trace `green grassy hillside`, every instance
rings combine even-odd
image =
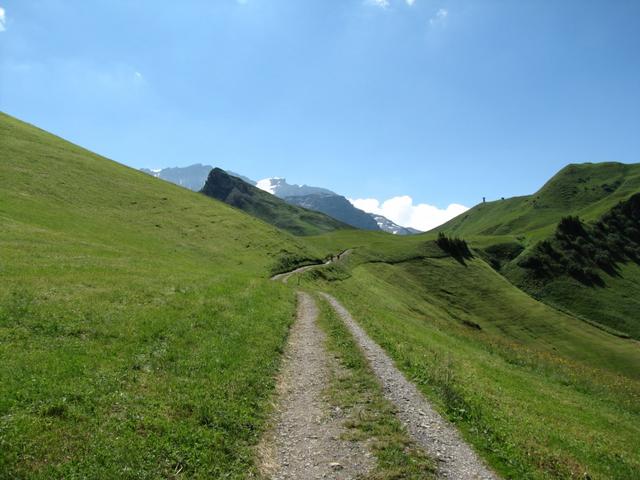
[[[309,239],[321,248],[330,244],[330,237],[343,246],[351,242],[356,248],[346,262],[305,274],[308,284],[335,294],[375,339],[394,357],[398,365],[451,420],[458,424],[465,436],[506,478],[531,479],[568,478],[632,479],[640,474],[640,454],[635,446],[640,434],[640,346],[637,341],[621,339],[536,301],[512,285],[479,258],[456,261],[423,236],[387,240],[374,234],[359,232],[354,234],[340,233]]]
[[[295,308],[292,287],[267,280],[271,273],[351,248],[343,261],[305,273],[301,286],[333,292],[447,417],[458,424],[465,437],[507,478],[630,479],[640,475],[640,454],[636,446],[640,431],[640,346],[636,340],[621,338],[527,296],[478,257],[453,259],[435,243],[435,233],[405,237],[349,229],[298,238],[221,202],[153,178],[82,149],[0,113],[0,421],[0,471],[6,478],[253,478],[254,449],[268,414],[275,374]],[[531,253],[541,231],[547,239],[556,229],[552,214],[542,224],[532,212],[519,217],[513,208],[513,230],[503,234],[500,228],[467,231],[473,246],[489,260],[487,248],[497,248],[494,258],[507,259],[501,270],[515,265],[511,259]],[[602,196],[604,177],[592,174],[588,189],[569,196],[579,214],[595,220],[633,190],[638,166],[613,167],[613,171],[627,171],[612,192]],[[599,292],[635,292],[637,264],[626,262]],[[620,297],[602,298],[583,289],[579,295],[603,302],[600,310]],[[563,189],[551,184],[542,199],[563,198]],[[555,293],[560,296],[576,288],[570,284]],[[475,224],[491,223],[474,214]]]
[[[625,199],[640,190],[640,164],[625,164],[613,163],[579,164],[569,165],[560,171],[535,194],[480,204],[436,229],[467,238],[474,237],[489,237],[486,241],[494,243],[490,237],[503,236],[510,238],[517,238],[526,243],[530,240],[539,240],[551,234],[562,217],[569,215],[577,215],[586,220],[595,220],[620,201]]]
[[[0,476],[6,478],[167,478],[180,475],[186,478],[241,478],[253,469],[252,450],[266,415],[273,377],[294,311],[294,296],[283,286],[267,280],[271,270],[285,257],[314,258],[314,254],[292,236],[220,202],[154,178],[101,157],[5,115],[0,115],[0,402]]]
[[[217,199],[242,210],[275,226],[296,235],[315,235],[341,229],[350,229],[353,228],[323,213],[292,205],[273,195],[245,182],[239,178],[231,175],[218,168],[214,168],[210,173],[202,191],[206,195]]]
[[[640,340],[640,192],[614,207],[595,222],[584,223],[577,217],[563,217],[553,235],[539,243],[503,268],[504,274],[514,283],[535,296],[555,305],[561,306],[590,320],[611,327]]]
[[[435,230],[465,238],[488,261],[516,285],[537,298],[555,307],[565,310],[590,322],[594,322],[640,339],[640,319],[637,299],[640,295],[640,266],[630,257],[623,258],[613,267],[600,270],[594,265],[598,282],[592,282],[577,279],[580,275],[560,272],[544,278],[534,278],[529,270],[522,268],[530,257],[539,251],[544,242],[554,238],[559,222],[566,216],[576,216],[588,224],[596,224],[619,204],[640,191],[640,164],[601,163],[596,164],[568,165],[533,195],[508,199],[479,205]],[[566,252],[556,249],[561,257],[573,258],[565,270],[593,272],[583,259],[588,258],[592,247],[587,245],[586,250],[579,246]],[[614,225],[605,232],[613,239],[605,254],[616,256],[615,250],[624,250],[624,243],[613,241],[622,233],[615,230],[619,227]]]

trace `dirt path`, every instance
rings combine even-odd
[[[361,443],[340,440],[343,430],[341,412],[331,408],[326,399],[324,391],[330,380],[330,369],[329,358],[324,347],[325,336],[316,323],[318,311],[315,301],[309,294],[298,292],[297,319],[291,330],[278,388],[278,404],[274,428],[265,438],[259,450],[263,475],[275,480],[286,479],[334,479],[338,480],[354,479],[367,473],[373,466],[373,459]]]
[[[404,377],[381,347],[376,344],[353,319],[347,310],[332,296],[322,293],[345,323],[362,349],[374,372],[382,383],[385,397],[395,405],[398,410],[397,415],[415,441],[431,456],[439,460],[439,477],[458,480],[477,479],[498,480],[498,476],[486,467],[471,448],[463,441],[454,426],[440,416],[413,384]]]
[[[309,265],[298,268],[291,271],[278,274],[271,277],[271,280],[276,281],[282,281],[283,283],[287,283],[288,279],[293,275],[305,272],[306,271],[320,267],[328,265],[337,261],[340,261],[351,253],[351,249],[344,251],[336,256],[333,256],[325,262],[326,263]]]

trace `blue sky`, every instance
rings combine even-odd
[[[314,0],[186,0],[179,2],[116,0],[0,0],[0,109],[118,161],[136,167],[163,167],[205,162],[255,177],[286,176],[290,181],[325,186],[352,198],[384,200],[406,195],[414,202],[445,207],[453,202],[470,206],[482,199],[530,193],[564,165],[571,162],[640,162],[640,1],[580,1]]]

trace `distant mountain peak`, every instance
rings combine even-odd
[[[390,233],[402,235],[417,233],[417,231],[409,228],[402,227],[381,216],[370,214],[356,208],[345,198],[328,189],[306,185],[289,184],[285,177],[271,177],[256,181],[231,171],[227,171],[198,163],[184,167],[175,167],[159,169],[140,169],[148,174],[198,192],[203,188],[208,177],[213,172],[213,179],[217,181],[218,191],[222,184],[231,184],[229,180],[222,181],[227,175],[240,179],[250,185],[284,200],[288,203],[326,214],[354,227],[372,230],[382,230]]]
[[[214,167],[210,165],[206,165],[199,163],[181,167],[155,168],[151,169],[143,168],[140,170],[154,177],[162,179],[194,191],[199,191],[204,185],[210,172]],[[242,175],[229,171],[226,172],[230,175],[239,178],[253,186],[256,182]]]
[[[214,168],[210,172],[201,193],[229,204],[261,219],[271,224],[297,235],[319,234],[330,231],[341,229],[350,228],[348,225],[317,211],[311,211],[291,205],[284,200],[268,193],[219,168]]]
[[[261,189],[281,198],[304,196],[318,194],[325,194],[336,195],[335,193],[327,189],[307,185],[289,184],[284,177],[272,177],[256,181],[256,186]]]
[[[198,192],[202,187],[209,173],[213,167],[209,165],[205,165],[198,163],[184,167],[178,167],[160,168],[148,169],[144,168],[140,170],[153,176],[173,183]]]
[[[378,227],[382,230],[395,235],[410,235],[414,234],[423,233],[421,231],[410,227],[404,227],[399,225],[385,217],[381,215],[377,214],[369,213],[372,217],[377,223]]]

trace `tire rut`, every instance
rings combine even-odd
[[[332,409],[326,398],[325,390],[330,381],[331,368],[335,368],[325,349],[325,334],[317,325],[318,309],[314,299],[306,293],[298,292],[297,318],[291,330],[278,386],[278,403],[273,427],[264,439],[259,449],[262,475],[274,480],[297,479],[328,479],[343,480],[360,478],[373,468],[374,461],[364,444],[340,439],[344,431],[342,415],[340,409]]]
[[[431,456],[438,460],[438,473],[441,478],[460,480],[499,480],[498,476],[486,467],[469,445],[464,442],[455,427],[438,413],[434,409],[413,383],[407,380],[384,350],[368,336],[347,311],[335,298],[325,293],[320,293],[331,305],[351,332],[370,364],[372,369],[382,384],[385,397],[396,406],[398,417],[414,440],[420,446]]]

